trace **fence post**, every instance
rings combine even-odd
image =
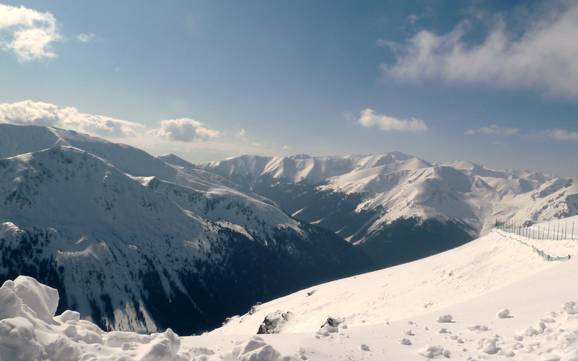
[[[544,238],[544,230],[539,228],[539,237],[542,241]]]
[[[556,231],[556,240],[559,240],[560,230],[560,224],[561,223],[557,222]]]
[[[523,226],[523,233],[525,237],[528,237],[528,228],[527,226]]]

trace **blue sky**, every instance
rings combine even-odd
[[[0,118],[2,122],[47,124],[76,129],[141,147],[155,154],[174,152],[192,161],[212,160],[243,153],[282,154],[305,153],[317,155],[401,151],[432,160],[468,159],[499,168],[525,168],[578,176],[578,44],[578,7],[575,2],[503,1],[247,1],[243,2],[215,1],[0,1]],[[26,36],[17,37],[19,30],[41,29]]]

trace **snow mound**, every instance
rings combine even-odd
[[[450,352],[442,347],[443,346],[428,346],[430,345],[426,346],[418,352],[418,354],[426,358],[431,359],[443,357],[448,358],[451,356]]]
[[[13,281],[11,280],[5,281],[0,290],[0,304],[2,304],[2,308],[0,308],[0,317],[4,318],[22,316],[22,317],[31,316],[46,322],[50,322],[54,316],[58,305],[59,298],[57,290],[42,284],[30,277],[20,276]]]
[[[236,359],[238,361],[291,361],[296,360],[290,357],[282,357],[280,353],[270,345],[265,342],[261,337],[254,337],[248,341]]]
[[[118,331],[106,332],[91,322],[80,319],[79,313],[72,311],[66,311],[55,317],[59,296],[57,290],[42,284],[30,277],[20,276],[13,280],[6,281],[0,288],[0,361],[76,361],[80,360],[91,361],[179,361],[202,360],[271,361],[291,361],[297,359],[290,356],[284,356],[260,337],[253,337],[240,348],[228,349],[219,355],[214,349],[206,347],[198,347],[195,343],[183,345],[185,338],[180,337],[169,328],[163,333],[145,334]]]
[[[30,277],[20,276],[13,280],[6,281],[0,288],[0,359],[4,361],[14,361],[55,360],[62,361],[89,360],[98,360],[112,355],[125,356],[124,360],[145,361],[180,361],[184,360],[178,354],[180,347],[180,338],[169,329],[163,333],[144,336],[135,333],[117,332],[106,333],[90,322],[81,320],[77,312],[67,311],[54,318],[59,298],[57,290],[42,284]]]

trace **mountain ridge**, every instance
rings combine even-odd
[[[20,140],[20,148],[8,146],[0,153],[7,157],[0,158],[0,264],[0,280],[9,279],[21,274],[32,276],[58,289],[62,295],[59,309],[73,308],[106,329],[154,331],[170,327],[182,333],[200,332],[218,326],[227,316],[247,309],[256,302],[278,296],[303,285],[359,272],[369,267],[368,259],[340,238],[327,231],[291,218],[266,199],[227,186],[228,180],[202,170],[192,172],[174,167],[137,149],[62,130],[36,127],[5,127],[0,124],[0,135]],[[49,142],[35,142],[24,136],[28,131],[44,136]],[[29,152],[15,155],[10,153],[24,150]]]
[[[472,162],[429,162],[401,152],[380,154],[312,157],[302,155],[286,157],[242,156],[196,165],[227,178],[245,188],[273,200],[288,213],[301,220],[319,225],[332,231],[354,244],[366,247],[369,255],[381,254],[381,264],[385,266],[402,262],[385,255],[404,247],[414,256],[402,261],[420,258],[464,243],[488,232],[497,221],[511,221],[522,224],[529,224],[578,214],[578,179],[559,177],[537,172],[516,170],[494,170]],[[413,239],[414,247],[402,242],[402,238]]]

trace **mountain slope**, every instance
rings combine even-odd
[[[7,146],[1,153],[9,157],[0,160],[0,279],[9,279],[21,274],[33,276],[61,291],[60,309],[72,308],[106,328],[154,331],[168,327],[186,333],[202,331],[219,325],[226,316],[244,310],[256,302],[277,296],[307,284],[358,272],[368,267],[368,260],[344,241],[330,232],[292,219],[267,200],[223,185],[220,177],[201,170],[190,173],[167,164],[136,149],[53,128],[25,127],[0,127],[0,135],[12,132],[10,138],[22,137],[19,147]],[[27,131],[41,135],[49,141],[28,143]],[[13,156],[14,152],[23,150],[31,152]],[[152,172],[145,177],[139,170]]]
[[[199,336],[179,337],[171,331],[149,335],[121,332],[103,332],[91,323],[79,320],[78,314],[68,311],[56,316],[57,292],[29,278],[21,277],[5,282],[0,291],[0,358],[10,360],[26,360],[57,359],[63,361],[83,359],[103,360],[128,359],[137,361],[230,360],[248,361],[345,360],[423,360],[432,359],[541,361],[548,360],[571,361],[578,357],[578,290],[572,286],[578,267],[578,261],[550,262],[522,242],[534,242],[534,246],[549,252],[578,255],[576,242],[533,240],[501,232],[493,232],[464,246],[416,262],[315,286],[252,308],[249,313],[233,318],[221,328]],[[578,218],[562,220],[566,223],[578,222]],[[256,335],[257,330],[274,333]],[[551,228],[541,223],[540,228]]]
[[[313,157],[302,155],[287,157],[242,156],[202,165],[203,168],[221,175],[242,186],[273,200],[294,217],[329,229],[365,250],[383,265],[393,265],[427,256],[460,245],[489,230],[497,222],[510,220],[520,223],[530,223],[578,214],[578,183],[576,179],[566,179],[549,175],[524,171],[495,171],[470,162],[456,162],[444,164],[434,164],[406,154],[395,152],[386,154],[333,157]]]

